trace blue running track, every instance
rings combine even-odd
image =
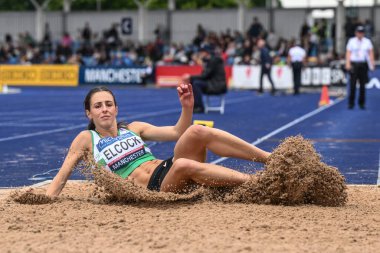
[[[216,127],[232,133],[266,150],[273,150],[284,137],[300,134],[313,141],[317,150],[322,156],[325,162],[338,168],[345,176],[348,184],[378,184],[380,162],[380,89],[369,89],[367,93],[367,109],[347,110],[347,100],[334,98],[334,104],[326,108],[318,108],[319,93],[311,94],[272,96],[268,94],[257,96],[253,91],[230,91],[226,97],[226,110],[224,116],[214,112],[207,114],[195,114],[193,119],[213,120]],[[62,163],[73,138],[88,125],[83,109],[83,100],[91,86],[76,88],[21,88],[22,92],[18,94],[0,94],[0,151],[3,159],[0,165],[0,187],[14,187],[34,184],[53,178]],[[131,121],[138,120],[158,125],[176,124],[180,111],[180,106],[175,89],[166,89],[131,87],[111,87],[115,93],[119,107],[119,120]],[[252,173],[262,168],[260,164],[230,158],[225,159],[209,153],[208,161],[230,167],[240,171]],[[156,157],[163,159],[172,155],[174,143],[162,143],[148,142]],[[72,174],[71,179],[83,179],[78,172]]]

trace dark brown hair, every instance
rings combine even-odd
[[[106,87],[104,86],[98,86],[100,87],[96,87],[90,90],[86,96],[83,105],[84,103],[84,109],[90,111],[91,105],[91,99],[92,97],[95,93],[104,91],[109,93],[112,95],[114,102],[115,106],[117,106],[117,103],[114,95],[112,91]],[[88,130],[95,130],[95,125],[92,119],[90,121],[87,127]],[[125,128],[127,127],[127,123],[125,122],[118,122],[118,128]]]

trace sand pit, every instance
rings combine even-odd
[[[228,203],[217,201],[205,201],[119,204],[115,203],[101,203],[99,197],[91,195],[97,186],[92,183],[81,183],[69,182],[58,201],[46,204],[36,205],[20,204],[9,199],[9,192],[0,196],[0,238],[1,252],[179,252],[377,252],[380,247],[380,188],[375,186],[349,186],[347,190],[348,198],[346,205],[338,207],[325,207],[314,205],[286,206],[276,205],[262,205],[247,203]],[[43,193],[45,189],[35,189],[35,193]]]
[[[200,188],[188,194],[182,194],[151,192],[104,170],[95,169],[90,163],[81,165],[81,170],[85,173],[91,170],[94,180],[86,183],[70,182],[64,189],[60,197],[53,199],[46,197],[44,188],[26,189],[20,191],[0,194],[0,243],[5,252],[127,252],[306,252],[375,252],[380,246],[380,188],[376,186],[352,186],[347,188],[344,178],[337,169],[324,164],[310,142],[299,136],[288,138],[273,152],[263,171],[253,175],[250,181],[239,187],[231,189],[210,189]]]

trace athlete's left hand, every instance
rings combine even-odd
[[[194,99],[192,86],[189,82],[189,84],[185,84],[181,83],[177,88],[177,90],[180,102],[182,106],[182,107],[187,108],[193,109],[194,103]]]

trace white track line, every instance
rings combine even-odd
[[[377,185],[380,185],[380,149],[379,151],[379,161],[378,172]]]
[[[33,133],[16,136],[12,137],[4,138],[0,138],[0,142],[3,142],[11,140],[20,139],[48,134],[67,131],[80,128],[84,128],[87,124],[82,124],[78,125],[69,127],[61,128],[53,130],[41,131]],[[132,116],[121,119],[122,121],[125,120],[137,119],[147,117],[155,116],[159,116],[176,112],[180,112],[181,110],[179,107],[178,109],[174,109],[166,110],[155,112],[141,114],[134,116]],[[250,100],[254,97],[249,96],[250,97],[237,98],[231,99],[225,104],[234,104]],[[50,180],[46,180],[32,185],[29,187],[39,187],[50,183],[52,181]],[[0,189],[16,189],[21,187],[0,187]]]
[[[27,187],[36,188],[44,186],[49,184],[53,181],[51,180],[47,180],[31,185],[27,185],[16,187],[0,187],[0,191],[3,190],[14,190],[21,189]],[[68,180],[68,182],[89,182],[89,180]]]
[[[337,104],[344,100],[345,99],[337,99],[337,102],[336,100],[331,103],[331,104],[327,106],[321,107],[306,114],[298,118],[279,128],[262,137],[251,143],[251,144],[256,146],[257,145],[275,135],[299,123],[323,111],[331,107],[332,106]],[[210,163],[215,164],[217,164],[221,162],[230,158],[231,157],[222,157],[220,158],[215,160],[210,162]]]
[[[0,138],[0,142],[10,141],[12,140],[21,139],[43,135],[61,132],[77,129],[81,128],[85,128],[87,126],[87,122],[86,124],[80,124],[78,125],[50,130],[42,131],[26,134],[15,136],[3,138]],[[133,116],[130,116],[125,118],[121,118],[121,121],[128,120],[134,120],[143,118],[147,117],[158,116],[179,112],[181,111],[181,108],[176,108],[178,109],[173,109],[158,111],[148,113],[144,113]],[[240,98],[234,99],[230,99],[233,101],[228,102],[228,104],[232,104],[242,102],[253,99],[253,95],[252,97]]]
[[[83,128],[87,126],[87,122],[86,124],[82,124],[74,126],[62,128],[60,128],[52,130],[41,131],[28,134],[21,135],[3,138],[0,138],[0,142],[2,142],[19,139],[38,136],[48,134],[67,131],[75,129]],[[169,109],[171,110],[167,110],[155,112],[140,114],[135,116],[127,117],[120,120],[137,119],[152,116],[159,116],[176,112],[178,112],[182,109]]]

